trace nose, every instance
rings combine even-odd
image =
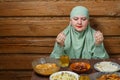
[[[82,20],[80,18],[78,21],[78,24],[82,24]]]

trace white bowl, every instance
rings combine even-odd
[[[108,61],[101,61],[103,62],[99,62],[94,65],[94,67],[97,71],[109,73],[116,72],[120,70],[120,65],[114,62]]]
[[[50,74],[49,80],[75,80],[79,80],[79,75],[76,73],[69,71],[61,71],[54,73],[51,75]],[[73,78],[74,79],[72,79],[72,78]]]

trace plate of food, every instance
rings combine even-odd
[[[116,72],[120,70],[120,65],[114,62],[108,61],[101,61],[103,62],[99,62],[94,65],[94,67],[97,71],[109,73]]]
[[[75,62],[74,64],[73,62],[70,66],[70,69],[74,72],[79,73],[83,73],[89,71],[89,70],[91,66],[89,63],[85,62]]]
[[[120,80],[120,73],[119,72],[111,73],[105,73],[97,72],[89,75],[90,79],[91,80]]]
[[[50,74],[49,80],[79,80],[79,75],[73,72],[69,71],[60,71],[55,73],[54,72],[51,76]]]

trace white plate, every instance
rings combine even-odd
[[[50,74],[49,80],[70,80],[70,79],[72,80],[79,80],[79,75],[73,72],[69,71],[61,71],[54,73],[51,75]],[[70,78],[73,78],[74,76],[74,79],[72,79]],[[54,78],[55,79],[53,79],[53,78]]]
[[[94,65],[94,68],[98,71],[103,72],[107,72],[107,73],[111,72],[115,72],[120,70],[120,65],[114,62],[108,61],[101,61],[103,62],[99,62]]]
[[[103,75],[106,74],[116,74],[120,76],[120,72],[111,73],[107,73],[97,72],[95,73],[93,73],[89,75],[90,79],[91,80],[98,80],[96,79]]]

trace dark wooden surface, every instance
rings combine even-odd
[[[79,75],[85,74],[89,75],[93,73],[97,72],[99,72],[94,69],[94,64],[98,62],[105,61],[110,61],[115,62],[119,64],[120,64],[120,59],[112,59],[100,60],[102,59],[97,60],[93,59],[89,60],[77,59],[73,59],[75,60],[71,60],[70,64],[75,62],[82,61],[90,63],[91,67],[91,68],[88,72],[84,73],[80,73]],[[31,80],[49,80],[49,76],[44,76],[36,74],[33,70]],[[69,67],[65,68],[61,68],[60,71],[71,71]]]

